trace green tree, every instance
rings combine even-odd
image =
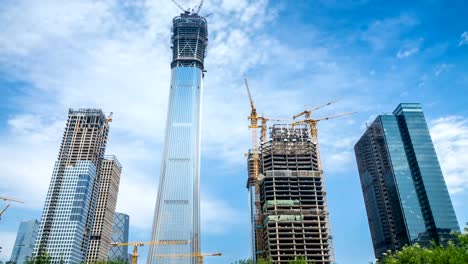
[[[465,234],[457,234],[457,239],[454,241],[449,241],[446,246],[433,244],[431,247],[423,248],[417,244],[410,246],[405,246],[402,250],[394,252],[389,252],[385,253],[383,259],[377,263],[382,264],[445,264],[443,263],[452,264],[463,264],[468,263],[468,229],[465,227]]]
[[[301,257],[299,258],[294,259],[296,260],[289,261],[289,263],[287,264],[305,264],[309,263],[304,259],[306,258]]]

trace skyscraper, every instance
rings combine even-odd
[[[39,225],[39,220],[31,220],[29,221],[25,221],[21,222],[16,238],[14,246],[12,252],[10,260],[11,261],[17,264],[23,264],[26,260],[31,259],[33,251]]]
[[[101,170],[101,178],[99,192],[99,196],[91,234],[89,247],[86,260],[87,263],[93,263],[99,260],[107,260],[112,241],[113,225],[118,193],[119,189],[120,177],[122,169],[121,165],[115,156],[105,156],[102,163]]]
[[[200,118],[202,87],[205,54],[208,40],[207,21],[196,13],[185,12],[173,19],[172,36],[172,54],[173,54],[169,103],[164,150],[162,159],[160,179],[152,233],[152,240],[157,241],[178,240],[187,242],[187,244],[154,246],[150,248],[148,263],[198,263],[196,258],[180,258],[176,259],[160,258],[163,254],[187,254],[200,252],[199,177],[200,151]]]
[[[75,110],[69,109],[68,118],[58,158],[55,164],[40,224],[33,255],[40,255],[46,252],[50,255],[52,262],[79,263],[84,261],[87,253],[92,226],[94,218],[99,189],[101,165],[105,150],[109,127],[109,121],[100,109],[81,109]]]
[[[116,212],[114,216],[114,220],[112,230],[112,242],[121,243],[128,242],[129,236],[129,216],[125,214]],[[128,246],[120,246],[118,247],[111,247],[109,254],[109,259],[114,260],[119,260],[126,261],[128,257]]]
[[[277,124],[271,127],[269,139],[262,139],[260,146],[260,175],[258,181],[255,185],[251,176],[253,163],[250,155],[248,160],[249,170],[249,178],[248,183],[251,208],[251,214],[255,214],[255,209],[261,212],[257,215],[251,215],[252,222],[252,240],[254,258],[263,257],[270,259],[275,263],[287,263],[297,257],[303,257],[314,263],[327,264],[333,262],[334,258],[333,254],[331,230],[323,175],[319,156],[318,143],[312,140],[310,127],[307,123],[293,126]],[[254,203],[255,195],[252,186],[259,189],[259,204]]]
[[[442,243],[448,239],[451,231],[460,231],[451,201],[420,104],[410,103],[399,104],[392,114],[381,115],[369,126],[364,134],[355,146],[355,151],[374,249],[375,255],[379,259],[386,250],[399,250],[405,245],[417,243],[424,246],[432,240],[438,243]]]

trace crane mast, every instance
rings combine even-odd
[[[258,123],[259,118],[257,114],[257,112],[250,90],[247,79],[245,78],[244,80],[250,102],[251,110],[250,116],[247,117],[250,121],[249,129],[250,127],[252,134],[252,145],[253,169],[253,175],[254,181],[257,181],[259,172],[259,163],[258,142],[258,138],[257,129],[259,128]]]

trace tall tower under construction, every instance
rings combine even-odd
[[[185,12],[173,19],[172,36],[172,47],[171,80],[164,149],[162,160],[159,186],[152,232],[152,240],[163,243],[167,241],[185,241],[185,244],[158,245],[150,247],[148,263],[164,263],[191,264],[198,263],[198,259],[193,257],[181,258],[168,258],[168,255],[181,254],[189,255],[200,252],[200,218],[199,177],[200,155],[200,123],[201,101],[204,72],[204,61],[208,39],[207,20],[196,13]]]
[[[104,157],[101,168],[101,177],[99,194],[93,226],[91,232],[90,242],[88,252],[87,251],[86,263],[93,263],[100,261],[107,260],[111,246],[112,241],[112,233],[115,211],[119,188],[122,166],[116,157],[112,155],[109,155]]]
[[[84,261],[87,253],[98,197],[102,161],[104,154],[109,128],[109,120],[100,109],[79,109],[75,110],[69,109],[68,118],[58,158],[55,164],[35,244],[33,257],[47,253],[50,257],[52,263],[80,263]]]
[[[269,128],[269,138],[266,138],[266,132],[262,133],[261,141],[258,152],[259,171],[257,180],[254,179],[254,153],[250,154],[248,160],[249,179],[247,184],[251,209],[252,251],[253,259],[264,258],[270,259],[275,263],[286,263],[297,258],[304,258],[312,263],[331,263],[334,259],[332,247],[330,222],[327,205],[325,187],[317,141],[312,138],[311,124],[304,124],[290,125],[276,124]]]

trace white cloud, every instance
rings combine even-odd
[[[388,18],[379,20],[376,20],[369,24],[368,28],[362,33],[361,38],[365,41],[369,43],[375,50],[382,50],[396,43],[395,42],[400,40],[400,34],[411,29],[412,27],[416,26],[419,22],[416,18],[409,15],[404,14],[397,17]]]
[[[0,247],[3,247],[0,251],[0,261],[1,261],[5,262],[10,260],[11,255],[16,237],[16,232],[2,232],[4,231],[0,232]]]
[[[468,32],[463,32],[460,37],[461,38],[459,42],[459,46],[467,45],[468,43]]]
[[[3,161],[0,165],[1,192],[16,193],[26,202],[24,206],[36,209],[42,208],[62,135],[68,107],[99,107],[114,114],[107,154],[116,154],[123,165],[123,170],[117,210],[130,214],[132,218],[132,226],[143,229],[150,227],[153,216],[168,97],[170,70],[170,22],[173,16],[179,12],[171,2],[150,1],[122,7],[108,1],[97,2],[84,0],[71,3],[51,1],[39,3],[24,1],[2,7],[4,11],[0,15],[0,21],[4,26],[0,34],[0,70],[9,75],[28,84],[26,96],[20,99],[17,106],[23,109],[22,113],[11,116],[7,121],[9,135],[1,140],[0,157]],[[259,53],[251,42],[261,42],[266,46],[275,41],[265,34],[258,34],[258,29],[275,17],[275,12],[267,9],[268,1],[230,1],[224,0],[220,10],[217,3],[208,0],[203,12],[217,11],[209,18],[210,41],[209,52],[206,62],[208,71],[205,86],[203,121],[203,150],[210,156],[244,163],[242,154],[248,149],[249,135],[245,118],[248,111],[248,102],[243,86],[241,73],[248,70],[268,57],[269,52],[279,52],[265,48]],[[204,202],[203,210],[224,210],[228,215],[235,212],[225,203]],[[213,223],[212,212],[203,212],[205,222]],[[246,109],[246,114],[233,113],[230,109]],[[137,18],[130,16],[128,8],[140,14]]]
[[[202,192],[201,201],[201,225],[202,233],[218,234],[222,234],[227,232],[237,225],[245,223],[247,218],[247,214],[243,212],[240,212],[231,207],[226,201],[221,200],[217,197],[214,197],[210,195],[204,195]]]
[[[451,64],[441,63],[443,64],[439,64],[434,67],[434,75],[437,77],[442,73],[445,71],[449,70],[451,68],[455,66]]]
[[[468,190],[468,167],[465,165],[468,164],[468,152],[466,151],[468,148],[468,119],[457,116],[448,116],[431,121],[431,127],[430,131],[447,185],[450,193],[458,193]]]
[[[153,216],[167,107],[170,76],[170,20],[180,11],[169,1],[136,1],[122,7],[110,1],[99,2],[82,0],[73,3],[20,1],[14,5],[4,5],[0,18],[3,27],[0,33],[0,72],[27,84],[25,95],[16,102],[21,112],[10,117],[7,122],[9,131],[7,137],[0,139],[0,157],[4,162],[0,163],[0,191],[27,195],[25,206],[37,209],[42,208],[55,159],[56,160],[68,108],[95,107],[114,112],[114,120],[111,126],[107,154],[115,154],[123,165],[123,169],[117,210],[130,214],[132,228],[145,229],[150,227]],[[321,98],[333,99],[335,91],[365,87],[366,81],[354,72],[356,68],[339,62],[324,47],[290,48],[264,30],[276,16],[278,11],[268,7],[268,0],[254,1],[208,0],[201,14],[214,12],[208,19],[210,36],[206,65],[207,71],[204,86],[202,121],[202,149],[204,157],[222,161],[223,166],[246,166],[243,154],[250,146],[250,132],[247,128],[250,109],[242,78],[247,74],[259,111],[271,117],[282,117],[301,111],[299,106],[324,103]],[[202,195],[202,213],[205,225],[212,225],[219,234],[213,213],[220,210],[236,219],[237,212],[226,202],[214,202],[216,197],[207,201]],[[322,133],[336,136],[323,140],[325,152],[328,146],[334,162],[349,162],[349,152],[343,155],[345,146],[337,147],[325,143],[334,141],[340,136],[330,128]],[[342,108],[352,109],[354,98],[339,103]],[[299,78],[290,78],[290,75],[307,69],[307,73]],[[314,98],[310,97],[311,83],[316,93]],[[236,225],[230,220],[219,225]],[[354,125],[343,122],[348,128]],[[192,2],[184,1],[184,7]]]
[[[415,47],[412,48],[403,50],[399,50],[397,54],[397,58],[401,59],[404,58],[408,57],[418,52],[419,50],[419,48]]]

